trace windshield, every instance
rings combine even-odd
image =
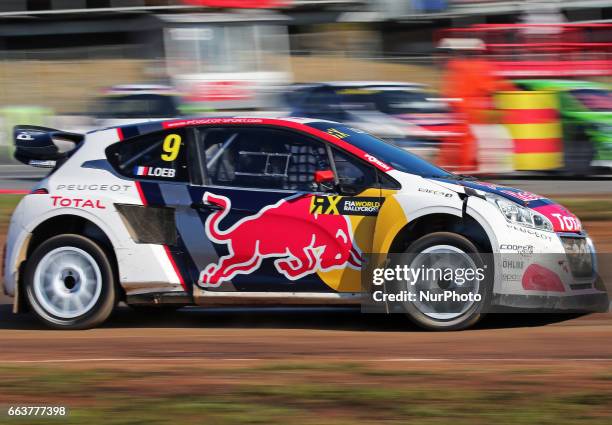
[[[432,97],[432,94],[422,91],[417,91],[409,89],[395,88],[351,88],[338,90],[336,92],[340,97],[344,108],[349,110],[366,109],[371,109],[394,115],[410,113],[441,113],[448,112],[448,108],[445,103]]]
[[[369,153],[397,170],[418,175],[424,177],[443,177],[452,178],[454,175],[405,150],[375,137],[362,130],[356,128],[330,122],[314,122],[307,125],[309,126],[324,131],[351,144],[367,153]]]
[[[612,92],[608,90],[598,89],[580,89],[578,90],[572,90],[570,94],[586,108],[592,111],[601,112],[608,112],[612,111]]]

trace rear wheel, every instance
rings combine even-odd
[[[566,133],[564,140],[564,170],[566,174],[582,176],[591,174],[591,163],[595,154],[595,150],[592,142],[583,127],[579,125],[569,125],[563,128]]]
[[[56,236],[46,241],[36,248],[26,263],[24,276],[25,292],[33,311],[42,322],[51,327],[59,329],[84,329],[94,327],[105,321],[112,312],[116,302],[117,293],[113,269],[103,249],[93,241],[82,236],[69,234]]]
[[[413,286],[405,289],[416,294],[414,301],[408,301],[403,305],[409,318],[418,325],[429,330],[458,330],[467,328],[475,324],[483,316],[482,311],[489,305],[491,292],[491,282],[486,277],[492,275],[492,270],[475,245],[465,237],[454,233],[444,232],[437,232],[420,238],[409,246],[405,253],[405,258],[410,269],[416,270],[421,269],[439,270],[454,269],[474,270],[481,269],[484,273],[485,279],[457,279],[441,278],[433,273],[431,278],[419,279]],[[421,296],[421,294],[437,294],[444,295],[449,292],[455,296],[447,300]]]

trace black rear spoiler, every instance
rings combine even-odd
[[[19,125],[14,127],[14,140],[15,148],[14,157],[19,161],[25,164],[37,167],[48,168],[54,168],[70,156],[84,139],[84,135],[75,133],[66,132],[51,128],[29,125]]]

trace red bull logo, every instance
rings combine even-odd
[[[256,214],[243,218],[225,230],[220,229],[220,224],[231,211],[231,201],[226,197],[205,192],[202,202],[218,206],[220,210],[214,212],[207,217],[205,228],[208,238],[215,243],[226,245],[229,252],[216,263],[209,264],[200,274],[199,284],[204,287],[216,287],[240,274],[249,274],[259,269],[265,258],[276,258],[274,265],[277,271],[290,280],[297,280],[311,273],[347,267],[360,268],[363,261],[360,250],[354,242],[350,220],[345,216],[334,214],[311,213],[311,204],[312,196],[302,196],[280,200],[275,204],[264,207]]]

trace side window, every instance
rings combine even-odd
[[[321,142],[287,131],[263,128],[239,129],[227,128],[221,129],[202,130],[199,143],[203,144],[208,183],[213,185],[252,188],[304,191],[319,191],[320,189],[314,180],[314,171],[331,169],[325,147]]]
[[[371,187],[375,187],[377,182],[376,171],[373,167],[360,161],[346,153],[335,148],[332,149],[336,171],[340,186],[345,188],[360,189]]]
[[[189,181],[186,162],[187,152],[187,143],[184,129],[174,130],[154,133],[117,143],[107,148],[106,152],[109,160],[119,173],[127,177],[139,179],[185,182]]]

